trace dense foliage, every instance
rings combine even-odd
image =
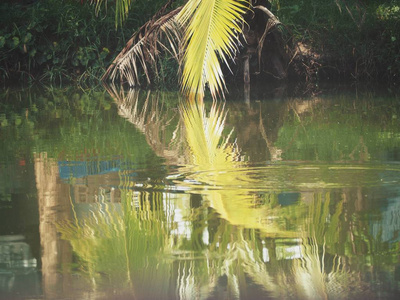
[[[106,69],[124,46],[130,35],[151,18],[159,8],[168,2],[164,0],[149,1],[145,0],[132,1],[127,17],[122,26],[116,27],[116,13],[119,7],[101,0],[100,11],[88,1],[68,0],[18,0],[8,0],[0,4],[0,80],[17,79],[27,81],[38,81],[57,82],[71,80],[90,82],[97,82]],[[398,0],[371,1],[317,0],[271,0],[271,10],[280,20],[296,40],[300,42],[302,52],[307,58],[308,71],[316,78],[377,79],[388,80],[394,82],[400,77],[400,4]],[[177,66],[168,59],[160,59],[162,73],[167,75],[158,79],[164,83],[177,82]],[[183,1],[173,1],[176,8]]]
[[[75,0],[38,0],[30,4],[18,3],[12,1],[0,4],[0,79],[18,79],[28,81],[37,81],[56,82],[72,80],[97,82],[104,72],[105,68],[109,65],[133,32],[152,16],[157,9],[162,5],[164,1],[152,1],[152,5],[142,1],[134,5],[123,27],[116,27],[114,7],[110,6],[98,12],[88,3]]]
[[[358,0],[351,1],[339,0],[273,0],[273,10],[284,24],[290,28],[296,39],[302,43],[315,61],[314,67],[325,77],[331,76],[359,79],[368,79],[399,80],[400,72],[400,0],[386,0],[380,1],[366,0],[362,1]]]

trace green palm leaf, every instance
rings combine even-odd
[[[115,25],[117,28],[118,24],[122,25],[123,21],[125,21],[126,18],[129,12],[130,7],[133,1],[134,0],[115,0],[115,9],[116,7],[115,14]],[[108,0],[89,0],[90,2],[91,3],[95,5],[96,11],[98,13],[103,5],[106,9],[107,8]]]
[[[206,83],[208,83],[211,92],[214,98],[218,94],[223,92],[225,85],[221,67],[218,56],[225,62],[232,57],[236,50],[237,34],[242,31],[240,25],[243,21],[243,14],[247,9],[245,2],[241,2],[234,0],[189,0],[178,16],[178,20],[186,27],[185,42],[184,47],[186,51],[183,59],[184,65],[182,77],[182,90],[189,95],[198,95],[203,96]]]

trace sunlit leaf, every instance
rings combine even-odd
[[[205,85],[208,84],[214,99],[219,93],[223,93],[225,85],[222,71],[219,59],[225,62],[233,57],[236,50],[238,32],[241,32],[241,24],[243,21],[243,14],[247,8],[244,2],[232,0],[189,0],[178,16],[178,19],[186,28],[185,40],[184,45],[185,53],[183,59],[184,66],[182,77],[182,89],[186,94],[193,95],[199,94],[200,96],[204,94]]]

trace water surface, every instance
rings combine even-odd
[[[2,89],[0,96],[0,299],[334,299],[397,299],[400,294],[400,101],[396,92],[352,89],[339,89],[293,96],[283,90],[253,92],[250,101],[243,101],[242,91],[233,91],[224,102],[190,103],[174,92],[122,91],[112,87],[87,91],[71,88]]]

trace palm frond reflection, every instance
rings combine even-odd
[[[185,126],[185,135],[190,153],[191,179],[195,181],[214,188],[206,189],[199,192],[209,201],[209,205],[218,211],[221,217],[227,220],[233,225],[240,225],[249,228],[256,228],[271,236],[281,235],[291,237],[297,234],[280,225],[275,217],[277,208],[267,205],[257,205],[259,196],[254,193],[252,187],[259,183],[259,179],[253,178],[241,153],[237,144],[230,141],[231,132],[224,137],[225,115],[224,106],[219,106],[217,102],[213,101],[208,117],[203,101],[190,101],[182,103],[181,110],[181,117]],[[271,197],[277,196],[272,189]]]
[[[107,286],[132,294],[153,298],[162,299],[162,295],[166,292],[164,280],[169,278],[170,270],[168,262],[159,259],[160,252],[170,252],[170,238],[168,220],[161,210],[155,210],[150,209],[149,199],[144,195],[126,189],[122,191],[121,203],[113,203],[101,202],[94,204],[86,214],[79,219],[75,216],[73,221],[60,223],[58,227],[63,239],[69,240],[75,253],[82,264],[82,268],[92,280],[94,290]],[[162,196],[153,193],[151,201],[159,202],[159,209],[162,207]],[[147,289],[150,282],[157,287],[152,289]]]
[[[304,188],[302,178],[311,178],[324,172],[325,165],[297,167],[278,165],[261,168],[253,167],[233,139],[235,132],[225,126],[227,115],[223,104],[213,101],[209,109],[204,101],[181,102],[178,111],[175,106],[166,107],[164,101],[155,95],[132,92],[115,96],[119,113],[145,135],[151,149],[166,160],[166,165],[175,165],[178,176],[166,179],[159,188],[152,181],[146,186],[136,184],[134,176],[129,176],[129,171],[119,171],[120,202],[114,203],[103,201],[93,204],[89,212],[59,226],[63,238],[69,240],[97,290],[106,281],[122,291],[128,291],[137,298],[186,299],[232,298],[236,299],[257,298],[252,288],[259,287],[268,298],[324,299],[329,298],[350,298],[370,295],[351,259],[358,247],[354,237],[350,238],[342,233],[354,230],[354,220],[348,221],[345,190],[343,196],[333,199],[332,187],[336,187],[335,179],[315,182],[313,187]]]
[[[224,107],[218,105],[216,101],[213,102],[208,117],[206,111],[205,106],[203,101],[189,101],[181,103],[181,117],[185,126],[185,133],[186,141],[190,148],[191,154],[189,163],[193,165],[200,170],[208,170],[212,169],[219,170],[223,170],[230,169],[235,167],[235,162],[239,162],[239,150],[236,145],[232,143],[228,143],[230,134],[225,139],[223,133],[225,121],[225,116]]]

